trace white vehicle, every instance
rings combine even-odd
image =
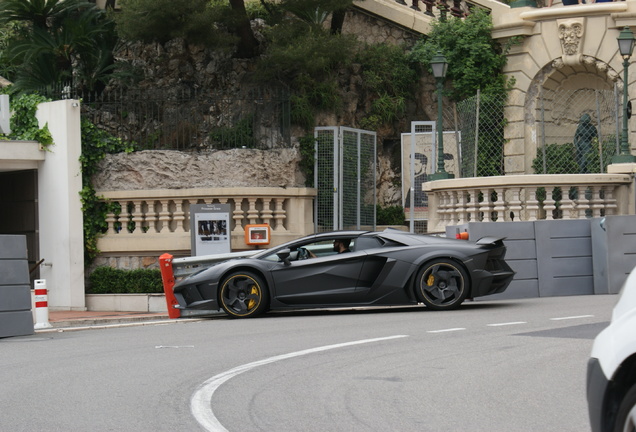
[[[629,275],[622,288],[618,302],[614,308],[610,325],[596,337],[588,365],[587,382],[587,391],[588,407],[592,432],[636,432],[636,267]]]

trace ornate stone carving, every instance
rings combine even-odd
[[[558,30],[558,35],[561,42],[563,53],[563,61],[565,65],[572,66],[580,64],[582,60],[581,47],[584,34],[585,18],[571,18],[573,19],[561,20],[557,20]]]

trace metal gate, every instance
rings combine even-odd
[[[376,147],[377,137],[375,132],[343,127],[317,127],[314,132],[315,140],[315,185],[317,189],[317,197],[315,203],[315,232],[349,229],[365,229],[374,230],[376,226]]]

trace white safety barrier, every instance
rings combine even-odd
[[[52,326],[49,322],[48,299],[48,291],[46,287],[46,280],[42,279],[34,280],[34,297],[35,311],[36,323],[34,326],[35,330],[40,329],[51,328]]]

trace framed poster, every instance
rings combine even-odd
[[[428,180],[428,176],[436,172],[437,168],[437,157],[436,136],[433,131],[428,132],[403,133],[401,138],[402,144],[402,192],[403,206],[407,220],[411,219],[411,205],[413,209],[413,219],[418,220],[428,220],[428,196],[423,190],[423,186]],[[444,135],[444,167],[447,172],[458,175],[457,138],[458,133],[454,131],[446,131]],[[414,147],[410,146],[413,139]]]
[[[231,236],[229,231],[230,227],[230,218],[231,206],[228,204],[191,204],[190,209],[191,249],[192,256],[208,255],[231,252]]]

